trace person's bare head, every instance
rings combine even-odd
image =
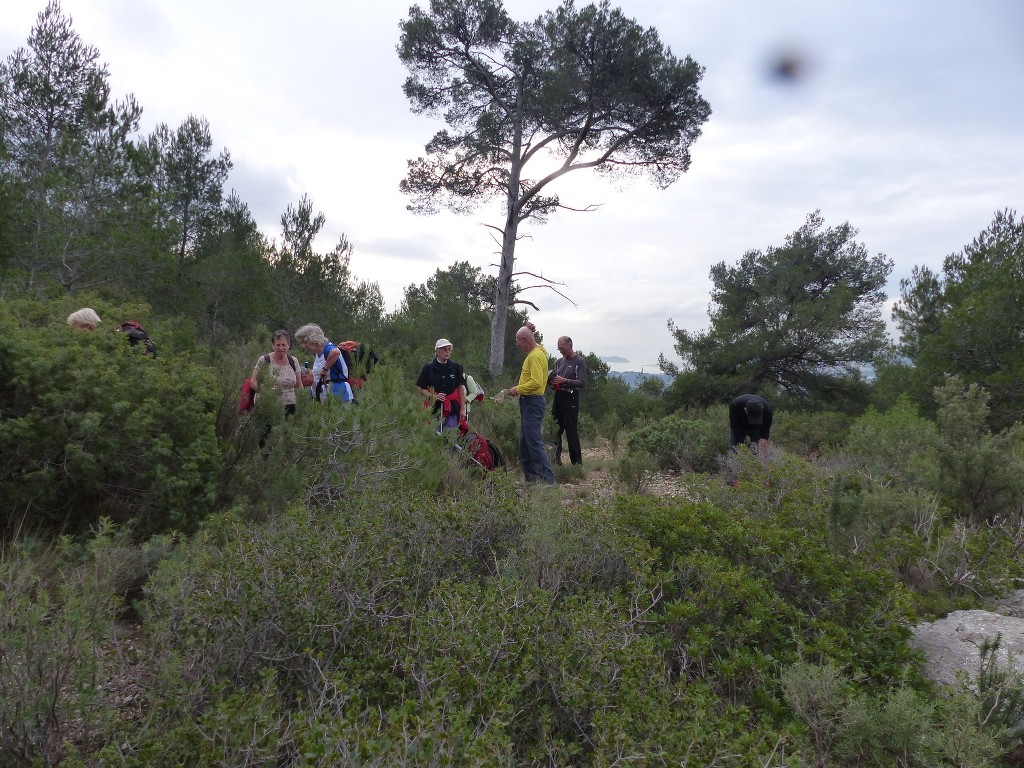
[[[557,341],[557,348],[564,358],[570,358],[574,356],[574,352],[572,339],[567,336],[561,336]]]
[[[515,343],[523,352],[528,353],[536,347],[537,343],[533,332],[528,327],[524,326],[517,331],[515,339]]]

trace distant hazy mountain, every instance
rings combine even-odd
[[[610,371],[608,374],[609,378],[617,378],[621,379],[631,388],[636,388],[642,381],[653,378],[660,378],[667,386],[672,382],[672,377],[667,374],[659,372],[655,373],[628,371]]]
[[[598,356],[601,361],[608,363],[627,363],[630,361],[628,359],[617,356]]]

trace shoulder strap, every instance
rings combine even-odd
[[[289,363],[293,370],[293,372],[297,372],[298,364],[297,360],[294,356],[288,355]],[[266,354],[261,358],[265,364],[269,365],[271,361],[271,354]]]
[[[332,383],[347,383],[351,374],[351,369],[348,365],[348,375],[343,374],[341,368],[341,362],[346,353],[339,345],[329,345],[339,349],[339,358],[329,368],[329,378]],[[329,355],[325,345],[325,361]],[[335,374],[340,378],[334,378]]]

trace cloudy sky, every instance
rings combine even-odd
[[[556,190],[572,206],[600,205],[594,214],[558,212],[547,225],[529,227],[517,250],[517,267],[555,280],[574,305],[549,290],[535,290],[526,296],[540,308],[532,317],[549,339],[570,334],[580,350],[629,360],[613,368],[652,371],[660,351],[674,359],[667,320],[692,331],[706,328],[711,265],[780,244],[817,208],[830,226],[850,221],[870,254],[883,253],[894,260],[890,297],[915,265],[939,266],[946,255],[960,250],[1005,207],[1024,215],[1024,4],[1018,0],[869,0],[825,2],[818,0],[620,0],[618,6],[644,26],[653,26],[677,56],[689,55],[706,68],[701,90],[714,112],[692,150],[692,169],[666,191],[640,180],[616,189],[581,171],[559,180]],[[323,2],[318,0],[63,0],[62,7],[85,42],[98,47],[116,97],[132,92],[144,109],[144,134],[163,121],[174,129],[191,113],[208,119],[216,146],[229,149],[235,166],[229,180],[269,236],[278,236],[280,214],[306,194],[328,219],[319,247],[328,251],[343,232],[354,245],[353,270],[358,278],[379,282],[389,309],[396,308],[407,285],[423,283],[438,269],[464,259],[494,274],[497,248],[486,225],[501,223],[501,207],[482,208],[472,215],[416,216],[407,211],[397,183],[441,123],[411,113],[400,88],[406,73],[397,58],[398,24],[413,3],[405,0]],[[23,46],[44,0],[6,0],[0,19],[0,56]],[[555,0],[505,0],[509,13],[523,21],[555,6]],[[770,74],[781,56],[800,61],[799,78],[783,82]]]

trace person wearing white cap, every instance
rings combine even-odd
[[[421,395],[427,398],[425,404],[432,402],[432,410],[439,422],[438,431],[457,428],[464,415],[464,404],[466,400],[466,377],[463,367],[451,359],[453,343],[444,337],[435,342],[435,357],[421,369],[416,385]]]

